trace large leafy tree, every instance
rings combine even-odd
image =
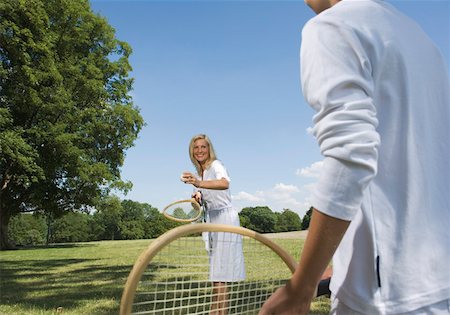
[[[151,239],[158,237],[165,232],[183,224],[183,223],[173,221],[168,219],[157,209],[146,203],[141,204],[144,208],[144,213],[145,221],[144,225],[145,233],[145,238]]]
[[[121,180],[120,168],[123,164],[126,150],[132,146],[144,122],[129,95],[133,82],[129,75],[131,69],[128,59],[131,49],[127,44],[115,38],[114,30],[105,19],[92,12],[88,0],[1,0],[0,5],[0,249],[8,248],[8,223],[14,214],[29,211],[46,211],[56,217],[68,210],[83,209],[92,205],[101,197],[108,194],[111,188],[126,190],[130,184]]]
[[[130,200],[123,200],[121,203],[122,207],[121,218],[119,226],[120,228],[121,239],[140,239],[144,238],[145,231],[144,230],[144,225],[145,221],[144,216],[144,205],[140,203]]]
[[[95,233],[94,238],[97,240],[102,239],[106,239],[111,240],[120,239],[120,221],[121,215],[123,208],[120,199],[116,196],[107,196],[100,201],[96,206],[96,210],[93,216],[96,225],[93,229]]]
[[[158,237],[165,232],[182,224],[180,223],[169,220],[156,208],[147,203],[142,203],[130,200],[124,200],[121,202],[122,208],[120,227],[121,239],[138,239],[145,238],[149,239]],[[181,208],[180,211],[184,211]]]
[[[284,209],[281,213],[277,213],[276,230],[277,232],[281,232],[296,231],[301,230],[301,222],[302,222],[298,214],[288,209]]]
[[[243,208],[239,214],[241,223],[244,227],[263,233],[275,232],[276,216],[274,212],[270,208],[266,206],[259,206],[255,207],[247,207]]]
[[[89,222],[90,216],[85,213],[74,212],[70,212],[55,220],[52,224],[52,229],[51,242],[54,243],[81,242],[90,240],[89,229],[88,220]]]

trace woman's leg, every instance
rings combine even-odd
[[[213,287],[214,285],[213,292],[212,302],[211,306],[210,315],[226,315],[228,312],[228,292],[227,283],[225,282],[214,282]]]

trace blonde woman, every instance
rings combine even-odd
[[[240,226],[238,212],[233,207],[231,202],[230,183],[230,178],[226,169],[222,162],[217,159],[213,146],[209,138],[205,135],[201,134],[193,137],[190,142],[189,149],[190,158],[196,169],[197,175],[186,171],[182,175],[182,181],[195,187],[193,197],[202,202],[206,210],[207,215],[206,220],[210,223],[226,224],[236,226]],[[204,236],[209,254],[210,258],[210,279],[214,284],[214,297],[211,309],[211,314],[227,314],[227,282],[233,282],[245,279],[245,275],[244,260],[242,250],[242,238],[238,235],[221,232],[211,232]]]

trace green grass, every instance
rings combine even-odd
[[[151,240],[134,240],[132,241],[108,241],[84,243],[64,244],[47,247],[41,247],[0,252],[0,314],[40,314],[44,315],[57,314],[57,309],[62,307],[62,314],[66,315],[107,314],[118,314],[119,304],[125,281],[134,263],[139,255],[149,244]],[[293,255],[297,260],[302,241],[297,240],[281,240],[277,239],[276,242]],[[327,314],[329,309],[329,299],[317,299],[313,305],[312,314]]]

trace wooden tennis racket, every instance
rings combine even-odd
[[[190,199],[180,200],[172,203],[166,206],[163,210],[163,215],[167,218],[174,221],[181,222],[186,222],[184,223],[193,222],[198,220],[202,217],[203,210],[200,204],[193,198]]]
[[[245,228],[226,225],[205,223],[184,225],[171,230],[154,240],[138,258],[127,280],[122,296],[120,310],[120,315],[137,314],[208,314],[212,311],[223,311],[228,314],[256,314],[270,295],[278,288],[284,285],[295,270],[296,262],[289,254],[273,241],[256,232]],[[203,236],[210,236],[206,241]]]

